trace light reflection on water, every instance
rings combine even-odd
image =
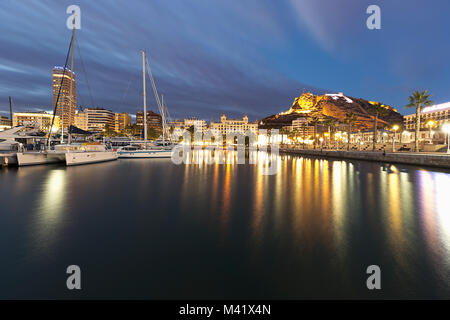
[[[47,172],[48,174],[42,186],[41,196],[37,205],[37,210],[33,227],[35,227],[36,237],[34,240],[34,244],[39,252],[35,254],[40,252],[46,254],[53,241],[57,238],[54,233],[59,232],[60,228],[59,224],[64,221],[63,215],[65,210],[65,198],[68,191],[66,188],[66,170],[62,169],[55,169]]]
[[[375,297],[450,298],[450,175],[445,172],[367,162],[352,162],[280,155],[272,159],[277,169],[277,175],[264,175],[269,157],[265,152],[255,152],[247,155],[255,164],[237,164],[237,151],[224,152],[225,164],[219,164],[208,151],[195,151],[187,164],[175,165],[168,159],[142,160],[121,160],[112,163],[66,168],[56,166],[8,170],[0,173],[1,204],[15,214],[2,210],[0,229],[2,248],[10,262],[2,274],[14,272],[16,262],[29,261],[30,265],[22,265],[22,269],[37,267],[45,273],[48,262],[38,256],[46,256],[53,261],[81,260],[86,264],[113,261],[105,272],[117,278],[118,274],[127,273],[129,278],[120,280],[117,292],[108,285],[97,284],[96,291],[84,291],[97,297],[209,298],[242,297],[251,298],[374,297],[365,287],[365,268],[371,264],[379,264],[383,273],[383,294]],[[143,284],[141,288],[127,283],[130,277]],[[0,290],[0,298],[9,296]],[[23,297],[23,291],[19,290],[16,296]],[[15,245],[5,248],[6,241]]]

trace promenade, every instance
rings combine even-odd
[[[450,169],[450,154],[437,152],[433,153],[400,152],[364,151],[330,150],[332,149],[310,149],[292,148],[280,147],[280,152],[290,154],[312,156],[331,158],[347,159],[368,161],[372,161],[388,163],[396,163],[413,165],[435,167]]]

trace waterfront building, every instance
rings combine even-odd
[[[443,124],[450,121],[450,102],[435,105],[428,107],[423,108],[420,114],[421,119],[421,130],[428,130],[430,121],[434,122],[432,127],[441,128]],[[415,130],[416,113],[404,116],[404,125],[407,130]]]
[[[168,121],[168,126],[172,126],[174,128],[183,128],[184,126],[184,119],[174,119],[176,120],[172,120]]]
[[[307,118],[305,117],[300,117],[298,118],[293,120],[292,123],[292,129],[299,133],[303,136],[308,137],[313,137],[314,135],[314,126],[310,125]]]
[[[44,131],[48,131],[51,125],[53,117],[53,114],[48,113],[44,111],[40,112],[13,112],[13,126],[29,125],[38,126],[40,130]],[[61,127],[60,120],[60,116],[55,116],[53,127],[53,131],[55,131]]]
[[[184,119],[178,119],[172,120],[168,123],[168,127],[173,129],[174,132],[181,132],[186,129],[188,129],[193,126],[198,130],[202,132],[205,132],[208,128],[207,122],[194,117],[190,118]]]
[[[3,130],[11,127],[12,124],[11,121],[8,117],[4,116],[0,116],[0,130]]]
[[[59,93],[58,102],[56,108],[56,115],[60,117],[61,121],[61,125],[66,129],[69,125],[69,120],[73,125],[76,111],[76,80],[75,73],[70,70],[66,68],[65,73],[63,67],[59,67],[55,66],[52,70],[52,79],[53,102],[52,106],[55,106],[57,99]]]
[[[188,119],[184,119],[184,128],[187,129],[190,127],[194,126],[195,130],[200,130],[198,131],[205,132],[207,129],[207,124],[205,120],[201,120],[197,118],[190,118]]]
[[[181,119],[177,119],[169,121],[167,125],[167,130],[166,134],[168,135],[173,134],[171,135],[179,136],[183,135],[184,130],[186,130],[192,127],[193,127],[200,132],[204,133],[204,132],[208,130],[207,122],[205,120],[201,120],[197,118],[193,117],[194,118]]]
[[[244,115],[242,119],[228,119],[225,114],[222,114],[219,122],[211,122],[210,126],[210,130],[215,134],[220,133],[224,135],[228,132],[239,132],[244,133],[248,131],[252,132],[257,134],[258,130],[258,124],[256,123],[249,122],[247,115]]]
[[[158,114],[150,110],[151,111],[147,111],[146,122],[147,120],[147,127],[148,129],[152,128],[158,130],[162,130],[162,119],[161,115]],[[143,127],[144,119],[144,115],[143,111],[138,111],[136,114],[136,125]]]
[[[428,107],[423,108],[420,114],[420,130],[419,141],[436,142],[443,142],[445,139],[444,135],[446,134],[442,132],[443,125],[450,122],[450,101],[445,103],[439,104]],[[404,116],[404,125],[405,129],[411,131],[414,140],[416,119],[416,113]]]
[[[103,132],[108,128],[115,131],[115,132],[119,132],[131,125],[131,116],[127,113],[115,113],[110,110],[102,108],[87,108],[82,111],[78,111],[75,116],[74,125],[79,128],[86,131],[97,132]]]
[[[180,136],[183,134],[184,128],[184,120],[182,119],[174,119],[176,120],[172,120],[168,121],[166,131],[166,135],[169,136],[171,135]]]
[[[73,125],[80,129],[87,131],[88,131],[88,115],[87,113],[82,111],[78,111],[75,116],[75,121],[74,119]]]
[[[82,126],[78,128],[92,132],[105,132],[108,128],[113,131],[115,127],[115,117],[114,113],[110,110],[102,108],[85,108],[83,112],[79,112],[78,116],[82,118],[77,118],[78,123]],[[87,120],[87,126],[85,126],[81,123],[86,123]]]
[[[114,131],[118,132],[119,133],[120,132],[131,125],[132,122],[131,117],[128,113],[116,113],[114,114],[115,118],[115,122]]]

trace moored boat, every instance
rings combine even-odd
[[[143,101],[144,117],[143,121],[144,143],[140,144],[134,144],[122,147],[117,150],[119,158],[169,158],[172,154],[173,144],[165,140],[164,136],[166,129],[166,110],[164,104],[164,100],[160,101],[149,65],[147,60],[145,51],[142,51],[142,59]],[[146,103],[146,64],[147,64],[149,76],[152,84],[156,101],[162,117],[162,140],[157,140],[152,143],[147,142],[147,125],[146,114],[147,116]]]
[[[95,143],[73,143],[71,144],[57,145],[54,150],[48,152],[48,157],[58,159],[63,159],[67,166],[86,164],[118,160],[118,155],[116,151],[106,148],[105,144]]]
[[[171,149],[159,148],[140,148],[140,146],[136,146],[132,145],[133,146],[127,146],[119,148],[117,152],[119,158],[170,158],[172,153]]]
[[[49,164],[56,163],[64,161],[63,160],[56,157],[49,157],[47,151],[40,151],[36,152],[21,152],[17,153],[16,158],[17,156],[17,165],[20,166],[27,166],[34,165]]]

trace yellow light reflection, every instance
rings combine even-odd
[[[63,213],[65,209],[66,187],[66,169],[56,169],[48,172],[47,178],[43,185],[43,191],[39,203],[38,211],[36,219],[36,232],[38,239],[36,243],[38,246],[39,250],[48,250],[56,237]]]

